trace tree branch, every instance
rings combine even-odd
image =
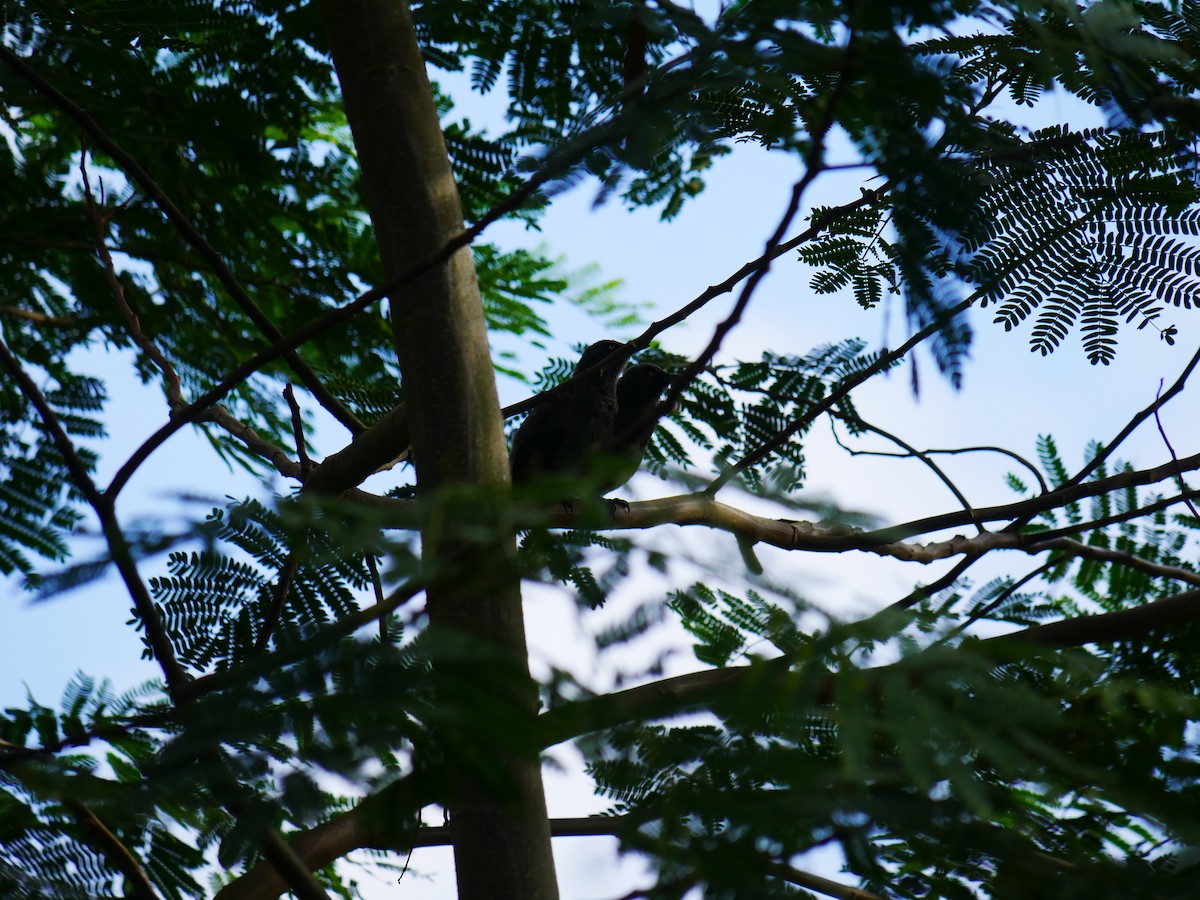
[[[973,522],[980,533],[984,532],[982,524],[974,519],[973,507],[965,495],[941,468],[929,458],[933,451],[922,451],[912,446],[896,435],[870,423],[859,417],[854,417],[853,422],[849,422],[849,417],[830,412],[832,417],[841,419],[880,436],[890,441],[903,449],[905,454],[889,454],[881,452],[857,451],[845,446],[834,431],[834,439],[850,456],[867,455],[892,456],[902,458],[916,458],[932,471],[937,478],[941,481],[960,503],[966,512],[972,516]]]
[[[8,305],[0,305],[0,315],[24,319],[31,322],[69,328],[76,327],[85,328],[90,326],[81,319],[71,316],[64,317],[50,315],[36,311]]]
[[[788,883],[840,900],[886,900],[880,895],[858,888],[842,884],[815,874],[804,871],[783,863],[767,860],[765,864],[770,872]]]
[[[699,671],[564,705],[543,713],[539,717],[541,744],[546,747],[589,733],[633,721],[641,721],[677,715],[693,709],[745,696],[747,692],[763,693],[778,687],[782,681],[799,676],[790,669],[796,660],[789,655],[766,661],[756,661],[744,666]],[[1131,609],[1061,620],[982,640],[982,647],[1037,648],[1055,649],[1136,639],[1141,635],[1200,620],[1200,590],[1190,590]],[[838,673],[817,674],[814,699],[819,706],[834,703]],[[854,676],[879,675],[893,668],[895,664],[854,671]]]
[[[118,278],[112,258],[106,244],[106,234],[108,218],[100,213],[93,195],[86,164],[88,150],[86,146],[80,156],[80,171],[86,208],[95,225],[96,241],[94,248],[101,260],[110,291],[136,344],[162,373],[168,402],[172,408],[182,405],[183,401],[180,379],[173,366],[155,343],[143,331],[138,317],[128,303],[123,286]]]
[[[857,59],[857,32],[851,24],[836,81],[828,95],[816,128],[810,131],[811,143],[804,157],[805,172],[793,186],[788,204],[760,256],[761,264],[755,267],[728,317],[717,325],[708,344],[671,384],[665,396],[655,409],[647,413],[645,422],[632,423],[629,427],[632,431],[649,424],[650,418],[657,420],[674,409],[684,391],[712,361],[728,333],[739,323],[752,296],[770,268],[771,262],[775,259],[806,192],[823,170],[826,139],[836,120],[837,109],[843,98]]]
[[[1172,459],[1176,464],[1178,470],[1178,458],[1175,450],[1167,434],[1160,416],[1160,408],[1156,408],[1153,415],[1159,433]],[[1178,485],[1182,493],[1188,494],[1191,490],[1186,483],[1182,471],[1177,471],[1177,478]],[[1184,500],[1195,519],[1200,520],[1200,513],[1190,499]],[[1159,395],[1155,395],[1157,401],[1161,393],[1163,382],[1160,378],[1159,389]]]
[[[78,800],[67,798],[63,802],[87,832],[93,835],[112,865],[124,875],[127,900],[158,900],[159,895],[141,863],[132,853],[92,810]]]
[[[262,437],[251,427],[235,417],[222,405],[218,404],[200,413],[196,420],[197,424],[207,422],[215,424],[243,443],[250,452],[269,462],[281,475],[304,482],[303,466],[291,458],[287,451]]]
[[[294,577],[299,567],[300,549],[294,546],[290,551],[278,576],[278,580],[272,593],[272,601],[255,642],[252,653],[258,654],[265,650],[269,643],[272,635],[282,616]]]
[[[1182,391],[1190,375],[1200,363],[1200,349],[1198,349],[1165,394],[1160,391],[1153,402],[1132,417],[1119,434],[1110,442],[1102,447],[1100,451],[1066,483],[1060,487],[1065,488],[1080,484],[1108,459],[1111,455],[1141,424],[1154,415],[1171,399]]]
[[[1017,549],[1107,525],[1182,501],[1182,495],[1102,520],[1075,524],[1043,534],[985,531],[971,538],[959,536],[927,544],[905,543],[904,538],[980,522],[1001,521],[1052,510],[1080,499],[1107,494],[1131,486],[1146,485],[1174,477],[1174,462],[1153,468],[1120,473],[1110,477],[1004,505],[946,513],[870,531],[857,530],[841,524],[825,524],[756,516],[716,501],[708,491],[635,502],[612,510],[610,521],[598,526],[586,519],[589,509],[551,511],[543,521],[551,527],[598,527],[603,530],[642,529],[665,524],[709,526],[784,549],[823,552],[863,551],[904,560],[926,563],[960,554],[976,554],[995,549]],[[1200,454],[1180,460],[1180,465],[1200,469]]]

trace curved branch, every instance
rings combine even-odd
[[[1006,448],[990,445],[982,445],[953,448],[930,448],[923,450],[908,447],[891,434],[858,418],[857,423],[906,448],[906,452],[902,453],[854,449],[845,445],[834,435],[839,444],[850,456],[864,456],[900,458],[915,457],[925,462],[924,456],[947,455],[958,455],[987,452],[1008,456],[1029,471],[1037,481],[1043,493],[1048,493],[1051,489],[1042,474],[1033,464],[1017,453]],[[830,414],[839,418],[846,419],[838,414]]]
[[[938,448],[928,449],[923,452],[932,455],[958,455],[970,453],[985,452],[995,453],[1008,456],[1029,471],[1037,481],[1043,493],[1047,493],[1051,490],[1043,475],[1034,465],[1019,454],[1006,448],[990,445],[981,445],[956,448]]]
[[[319,869],[357,849],[377,847],[396,847],[413,838],[412,821],[415,813],[436,800],[433,785],[442,779],[440,773],[429,769],[420,769],[398,779],[346,812],[292,837],[287,846],[311,871]],[[276,897],[289,887],[274,869],[266,863],[258,863],[218,892],[212,900],[261,900],[266,897]]]
[[[885,900],[882,896],[860,888],[842,884],[815,874],[798,869],[785,863],[765,860],[767,867],[772,874],[789,883],[840,900]]]
[[[972,516],[973,522],[980,533],[984,532],[983,526],[974,516],[973,507],[965,495],[941,468],[928,457],[934,451],[922,451],[909,444],[899,437],[858,417],[854,417],[854,423],[871,432],[885,438],[903,449],[905,454],[890,454],[868,451],[856,451],[844,445],[834,431],[834,437],[840,447],[852,456],[859,455],[883,455],[901,458],[916,458],[929,468],[963,506],[965,512]],[[831,416],[847,421],[848,417],[831,412]]]

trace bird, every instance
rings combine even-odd
[[[653,411],[658,404],[664,390],[675,382],[675,377],[655,364],[640,363],[627,368],[616,385],[617,411],[610,439],[602,449],[602,495],[625,484],[639,469],[651,437],[659,421]]]
[[[510,473],[513,484],[525,484],[545,475],[574,476],[585,475],[590,458],[611,441],[617,410],[616,384],[623,361],[617,361],[593,375],[580,378],[565,392],[548,400],[531,411],[514,435],[510,459]],[[624,344],[614,340],[600,340],[585,349],[575,367],[573,375],[578,376],[598,366]]]

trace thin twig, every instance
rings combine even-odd
[[[265,650],[269,643],[272,635],[282,617],[288,595],[300,562],[300,547],[292,547],[280,571],[272,596],[272,603],[266,615],[252,652],[258,654]]]
[[[290,408],[295,445],[300,465],[301,481],[305,480],[313,465],[312,461],[307,454],[305,437],[301,410],[295,396],[293,386],[289,383],[284,387],[283,394]]]
[[[225,406],[219,404],[203,412],[196,419],[197,424],[210,422],[218,426],[243,443],[250,452],[269,462],[281,475],[303,482],[305,478],[299,463],[292,459],[286,451],[262,437],[252,428],[232,415]]]
[[[905,597],[893,602],[886,609],[894,611],[908,609],[950,587],[958,581],[970,567],[974,565],[981,557],[977,555],[967,555],[954,566],[951,570],[935,581],[928,585],[917,587]]]
[[[70,810],[86,831],[93,835],[114,867],[122,873],[125,879],[125,887],[126,895],[129,900],[157,900],[159,895],[143,866],[124,843],[109,829],[96,813],[83,803],[73,798],[64,798],[63,803]]]
[[[851,455],[883,455],[915,458],[924,463],[956,498],[971,517],[976,528],[981,534],[985,530],[982,524],[975,518],[974,509],[965,495],[941,468],[929,458],[929,451],[921,451],[906,442],[898,436],[855,416],[853,423],[894,443],[906,452],[902,454],[889,454],[878,452],[853,450],[841,443],[834,428],[833,430],[835,441]],[[848,421],[848,416],[831,412],[831,416]],[[831,430],[833,424],[831,419]]]
[[[1160,406],[1158,402],[1161,395],[1164,380],[1160,379],[1159,388],[1156,397],[1156,405],[1154,411],[1154,418],[1159,432],[1177,468],[1177,482],[1182,492],[1187,493],[1191,490],[1184,479],[1183,473],[1179,466],[1178,457],[1168,437],[1160,417]],[[1200,520],[1200,514],[1189,498],[1184,500],[1194,518]]]
[[[382,583],[376,559],[373,553],[367,552],[364,557],[371,578],[371,582],[377,606],[385,601]],[[379,617],[379,636],[382,646],[390,643],[387,614]]]
[[[1043,492],[1049,492],[1050,488],[1044,477],[1034,465],[1020,455],[1006,448],[990,445],[979,445],[954,448],[928,448],[921,451],[926,456],[947,455],[962,455],[970,453],[994,453],[1008,456],[1023,466],[1034,476]],[[837,437],[835,431],[835,440],[852,456],[866,456],[904,458],[917,455],[914,453],[899,453],[883,451],[854,449],[843,444]]]
[[[85,145],[80,157],[80,170],[86,207],[95,227],[96,234],[95,251],[102,261],[110,291],[118,308],[124,317],[129,331],[135,342],[145,355],[158,367],[164,378],[165,389],[170,406],[175,409],[183,404],[181,381],[171,362],[141,327],[139,318],[127,301],[123,285],[118,278],[112,258],[106,243],[106,233],[109,216],[101,214],[93,195],[87,169],[88,149]]]
[[[987,617],[1004,603],[1012,595],[1030,582],[1039,577],[1051,568],[1060,564],[1061,560],[1051,559],[1029,572],[1016,582],[1010,585],[983,607],[969,614],[965,620],[958,624],[934,644],[943,645],[957,637],[973,624]]]
[[[777,861],[764,860],[772,874],[789,883],[840,900],[885,900],[879,895],[863,889],[840,883]]]
[[[1164,394],[1161,390],[1161,385],[1154,402],[1133,416],[1122,430],[1112,441],[1105,445],[1070,479],[1059,487],[1068,487],[1081,483],[1108,459],[1111,455],[1146,419],[1155,414],[1171,399],[1182,391],[1190,375],[1200,363],[1200,349],[1198,349],[1183,369],[1175,381]]]

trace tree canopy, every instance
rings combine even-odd
[[[1013,446],[929,449],[924,435],[892,433],[860,415],[854,393],[925,351],[952,386],[969,374],[973,329],[1001,328],[1029,341],[1031,366],[1075,339],[1092,365],[1113,364],[1122,330],[1155,333],[1167,349],[1190,332],[1184,311],[1200,303],[1200,3],[761,0],[689,7],[666,0],[242,3],[32,2],[3,10],[0,241],[0,573],[71,622],[72,590],[114,573],[156,680],[114,687],[101,672],[79,672],[56,709],[33,697],[0,712],[0,895],[17,898],[363,897],[351,861],[403,876],[414,847],[452,845],[460,898],[557,898],[552,841],[571,835],[611,835],[649,867],[643,897],[1185,897],[1194,894],[1197,854],[1200,575],[1192,452],[1173,446],[1158,413],[1186,391],[1200,355],[1164,354],[1176,376],[1118,432],[1076,449],[1016,422]],[[669,261],[687,303],[646,313],[611,290],[559,266],[545,216],[569,190],[675,221],[746,143],[798,163],[780,219],[756,223],[764,248],[718,284],[694,284],[686,261]],[[564,471],[510,486],[505,439],[530,411],[582,394],[591,370],[572,373],[580,349],[601,335],[621,343],[605,364],[654,363],[670,373],[643,467],[666,480],[656,500],[601,500],[605,471]],[[837,487],[806,453],[818,422],[859,444],[873,437],[948,487],[954,505],[890,521],[813,499],[809,486]],[[904,341],[878,349],[854,335],[795,353],[792,341],[740,360],[725,349],[768,275],[834,302],[903,313]],[[603,658],[675,635],[695,660],[683,674],[651,661],[610,689],[581,669],[530,673],[521,599],[542,585],[567,598]],[[195,431],[258,486],[240,497],[178,471],[180,495],[222,496],[180,530],[117,508],[140,469],[179,431]],[[754,546],[837,559],[849,585],[864,554],[894,561],[909,586],[856,618],[760,564]],[[607,814],[551,819],[542,782],[548,750],[570,743]],[[737,537],[746,572],[666,555],[652,537],[671,524]],[[1007,503],[975,506],[941,463],[966,452],[999,454],[1010,466]],[[161,400],[149,409],[90,372],[99,353],[127,362]],[[504,125],[483,130],[459,113],[450,77],[493,102]],[[1045,120],[1043,98],[1064,97],[1096,113],[1091,127]],[[697,354],[674,351],[678,325],[716,316]],[[1124,461],[1133,434],[1163,430],[1158,457]],[[499,222],[525,225],[529,242],[514,249],[488,236]],[[496,381],[525,383],[527,399],[502,409]],[[590,333],[559,333],[563,307],[583,312]],[[113,422],[142,439],[126,458],[114,450]],[[808,862],[833,847],[844,871],[814,872]],[[83,534],[102,537],[101,555],[80,554]],[[5,617],[22,628],[15,595]]]

